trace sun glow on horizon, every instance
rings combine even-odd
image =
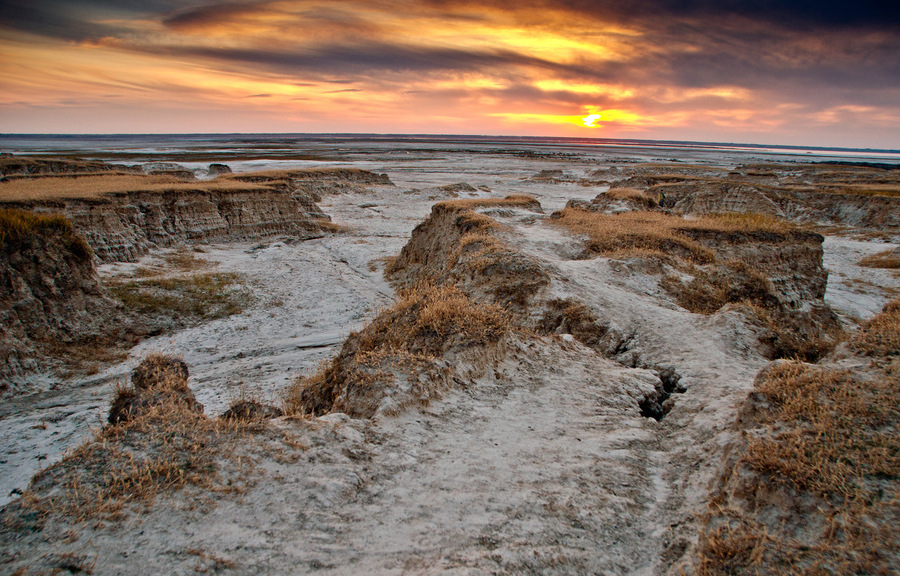
[[[594,113],[587,116],[583,118],[583,123],[586,127],[590,127],[592,128],[597,127],[596,122],[600,120],[602,116],[599,114]]]

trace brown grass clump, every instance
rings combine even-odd
[[[875,361],[866,369],[846,370],[786,361],[771,366],[757,377],[756,390],[742,410],[742,421],[747,430],[708,515],[698,551],[698,574],[887,574],[900,562],[900,540],[895,529],[900,519],[900,411],[897,400],[900,389],[900,377],[892,364]],[[853,345],[867,353],[881,357],[897,350],[879,343],[869,348],[859,345],[873,334],[891,334],[894,343],[900,332],[900,302],[891,302],[882,313],[863,326]]]
[[[374,414],[387,392],[387,387],[400,371],[408,375],[420,371],[430,372],[433,358],[450,351],[497,342],[512,327],[509,315],[498,306],[476,303],[454,286],[420,285],[400,291],[397,303],[380,314],[360,332],[351,335],[345,343],[340,354],[330,363],[323,366],[316,375],[296,380],[284,394],[285,413],[302,413],[321,414],[339,408],[350,415],[368,417]],[[417,374],[410,378],[415,389],[409,395],[420,397],[429,395]],[[423,375],[426,380],[435,376],[431,373]]]
[[[748,501],[742,508],[714,510],[714,521],[701,538],[699,574],[757,574],[780,573],[803,574],[882,574],[900,554],[900,545],[893,524],[900,518],[900,505],[895,496],[900,485],[900,411],[896,403],[900,382],[894,377],[861,378],[848,371],[835,371],[799,363],[787,362],[771,368],[756,384],[768,403],[761,416],[762,432],[751,438],[733,471],[732,490]]]
[[[756,387],[769,400],[773,411],[766,420],[789,425],[777,434],[753,439],[748,446],[742,461],[755,470],[768,474],[777,482],[790,482],[798,488],[820,496],[837,495],[844,501],[856,500],[864,496],[867,489],[867,478],[900,479],[900,432],[896,427],[900,420],[900,409],[896,402],[900,381],[895,378],[876,378],[864,382],[851,371],[831,370],[795,362],[786,362],[773,367],[761,377]]]
[[[658,200],[640,189],[623,187],[624,188],[610,188],[605,194],[608,198],[622,200],[630,201],[649,210],[659,207]]]
[[[179,404],[193,411],[202,412],[203,408],[195,399],[188,386],[188,367],[181,359],[161,354],[150,354],[132,371],[132,387],[119,387],[108,416],[108,423],[115,424],[136,418],[154,406],[165,404]]]
[[[150,503],[161,491],[192,484],[209,486],[215,474],[214,453],[210,448],[217,440],[218,432],[215,423],[202,415],[202,410],[187,386],[183,362],[175,358],[156,354],[147,358],[134,373],[134,387],[120,389],[108,419],[115,424],[105,428],[64,458],[62,462],[41,472],[33,481],[32,490],[44,492],[45,496],[40,499],[28,494],[23,499],[27,508],[40,515],[57,514],[76,522],[97,518],[117,517],[128,503]]]
[[[762,273],[741,261],[728,261],[722,266],[718,266],[709,270],[696,269],[694,279],[685,284],[670,276],[665,278],[661,285],[676,296],[678,304],[691,312],[705,314],[712,314],[727,304],[741,302],[751,303],[766,308],[777,308],[779,304],[773,293],[772,283]]]
[[[24,210],[0,208],[0,248],[7,253],[18,251],[24,249],[38,236],[49,234],[59,234],[64,237],[71,252],[82,261],[90,258],[92,251],[83,238],[75,233],[71,223],[66,217],[60,214],[42,214]]]
[[[569,208],[555,214],[553,222],[587,238],[587,249],[592,252],[613,257],[650,256],[666,257],[668,255],[691,262],[701,264],[711,263],[716,259],[713,252],[679,232],[679,227],[685,225],[685,220],[679,217],[656,212],[627,212],[619,214],[606,214]]]
[[[122,302],[127,310],[148,315],[176,316],[186,318],[195,318],[205,320],[221,318],[240,313],[244,308],[249,297],[248,293],[240,288],[241,275],[232,273],[209,273],[180,277],[159,277],[113,282],[108,285],[111,294]]]
[[[859,265],[872,268],[891,269],[900,269],[900,249],[895,248],[876,253],[865,257],[860,260]]]
[[[587,305],[572,299],[554,299],[547,303],[546,309],[537,326],[539,332],[553,334],[571,334],[575,339],[589,347],[597,348],[603,339],[609,331],[609,327],[600,322]]]
[[[871,356],[895,356],[900,354],[900,299],[894,299],[885,305],[882,312],[865,323],[851,342],[853,348]]]
[[[218,178],[208,181],[186,182],[172,176],[160,175],[151,176],[134,174],[130,175],[113,174],[69,177],[26,179],[17,179],[0,183],[0,202],[27,202],[69,199],[96,199],[110,194],[134,192],[199,191],[243,191],[270,190],[263,185],[224,178]]]
[[[480,208],[491,208],[495,207],[520,208],[532,210],[540,210],[540,204],[535,198],[525,195],[511,195],[504,198],[477,198],[461,199],[441,202],[436,206],[459,211],[471,211]]]

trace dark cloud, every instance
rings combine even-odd
[[[259,66],[269,71],[301,75],[305,72],[325,73],[330,76],[346,76],[376,77],[385,72],[479,71],[491,68],[503,68],[513,66],[525,66],[547,68],[567,68],[556,64],[510,51],[481,51],[447,48],[427,48],[390,44],[375,41],[352,44],[321,45],[314,48],[281,48],[277,49],[225,48],[199,46],[147,47],[137,46],[135,50],[183,58],[202,58],[228,63],[249,64]]]
[[[0,26],[69,41],[89,41],[113,37],[115,45],[137,52],[183,59],[202,59],[216,67],[242,73],[269,73],[301,79],[346,83],[412,72],[422,78],[432,73],[482,72],[515,81],[519,71],[546,73],[564,80],[645,86],[652,85],[699,88],[728,85],[800,97],[805,89],[820,98],[848,99],[855,91],[859,100],[888,101],[900,84],[900,14],[895,1],[861,0],[857,2],[749,0],[422,0],[417,5],[447,19],[504,19],[497,11],[523,26],[568,26],[574,36],[590,34],[593,25],[611,21],[627,24],[644,34],[622,40],[629,44],[621,59],[559,63],[507,50],[470,49],[464,46],[413,47],[385,35],[375,22],[365,22],[355,8],[362,0],[332,0],[315,5],[251,1],[211,2],[207,0],[0,0]],[[246,18],[261,14],[276,16],[266,22],[282,22],[286,32],[256,44],[261,39],[251,38],[245,46],[218,47],[203,45],[164,44],[133,29],[102,23],[103,17],[115,14],[127,23],[129,14],[156,20],[176,33],[229,23],[239,24]],[[547,93],[530,93],[518,84],[511,98],[548,98]],[[560,92],[549,96],[566,103],[582,97]],[[562,12],[566,18],[544,20],[547,9]],[[372,4],[390,16],[387,2]],[[415,12],[416,3],[405,8]]]
[[[256,14],[266,11],[260,3],[251,2],[249,3],[226,3],[210,4],[182,9],[169,14],[162,19],[163,24],[174,29],[182,29],[208,26],[250,15]]]
[[[803,28],[824,27],[839,29],[862,27],[881,29],[900,27],[900,11],[895,0],[858,0],[854,2],[830,0],[631,0],[626,2],[619,0],[495,0],[488,2],[477,0],[423,0],[426,4],[443,9],[489,7],[512,12],[540,14],[541,10],[550,9],[581,14],[603,20],[613,19],[630,22],[674,22],[688,19],[720,23],[737,18],[754,20],[772,25]]]
[[[110,26],[92,22],[71,11],[64,5],[57,5],[47,2],[32,2],[28,0],[4,0],[0,5],[0,26],[17,31],[26,32],[63,40],[76,41],[81,41],[116,35],[120,30]]]

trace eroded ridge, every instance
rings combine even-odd
[[[699,513],[711,503],[708,487],[719,475],[723,446],[737,439],[732,425],[758,371],[775,355],[770,330],[759,318],[763,312],[789,319],[824,310],[820,237],[768,218],[716,218],[692,222],[671,214],[643,214],[649,203],[636,203],[623,218],[573,206],[554,219],[532,197],[514,196],[437,203],[386,272],[398,291],[397,301],[345,341],[339,353],[316,373],[299,378],[286,389],[279,408],[243,398],[220,420],[203,415],[188,398],[189,382],[179,376],[169,388],[138,386],[122,390],[141,414],[117,420],[77,453],[80,458],[104,446],[141,464],[164,448],[175,473],[129,500],[129,479],[109,487],[101,473],[87,493],[109,494],[103,522],[49,505],[87,462],[73,457],[50,469],[16,505],[4,511],[4,566],[58,567],[77,560],[80,566],[165,571],[195,558],[204,568],[242,572],[418,572],[582,574],[674,573],[698,565]],[[136,543],[125,558],[111,543],[123,539]],[[793,245],[794,269],[775,255]],[[645,220],[652,227],[622,225]],[[159,430],[146,420],[160,417]],[[57,545],[66,530],[71,540]]]

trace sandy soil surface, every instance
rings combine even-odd
[[[103,574],[188,574],[202,570],[254,574],[310,573],[603,574],[655,574],[672,572],[697,533],[695,514],[704,501],[739,405],[764,362],[740,321],[727,313],[708,317],[687,313],[659,290],[656,278],[623,261],[572,259],[574,239],[541,218],[502,217],[517,248],[539,260],[551,271],[553,295],[580,299],[629,342],[615,362],[563,335],[534,340],[513,338],[489,368],[458,365],[459,386],[426,408],[394,416],[355,421],[339,413],[311,421],[277,421],[274,432],[246,445],[253,476],[246,491],[209,498],[193,488],[172,494],[114,526],[89,530],[73,542],[46,544],[52,550],[82,554]],[[540,169],[558,168],[577,175],[597,166],[475,158],[458,166],[445,161],[355,165],[387,172],[398,186],[374,188],[370,194],[326,196],[319,206],[352,233],[298,243],[278,238],[263,244],[206,245],[202,257],[218,263],[217,271],[243,273],[254,299],[242,314],[141,343],[127,361],[91,378],[5,404],[0,411],[6,435],[0,447],[0,504],[14,497],[38,468],[48,466],[102,422],[114,386],[150,350],[181,354],[191,369],[191,386],[208,414],[218,414],[244,390],[272,400],[288,381],[332,355],[347,334],[392,300],[393,290],[382,278],[383,258],[396,255],[434,202],[450,195],[437,187],[463,181],[477,189],[459,196],[536,195],[548,214],[572,198],[592,199],[602,188],[525,181]],[[848,320],[866,319],[900,288],[897,274],[857,266],[861,257],[887,248],[882,244],[830,237],[825,242],[825,264],[831,273],[826,300]],[[661,368],[674,368],[685,391],[674,396],[674,408],[661,422],[640,416],[638,401],[654,386]],[[290,458],[273,456],[278,433],[299,441]],[[103,274],[126,274],[127,266],[105,267]]]

